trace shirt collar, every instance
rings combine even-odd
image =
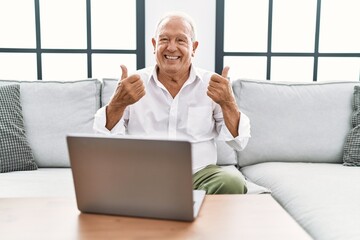
[[[203,81],[203,80],[200,76],[196,69],[193,65],[191,65],[190,70],[189,78],[187,80],[184,85],[188,85],[192,83],[196,80],[198,80]],[[153,69],[153,71],[149,78],[148,78],[147,82],[149,82],[152,78],[158,86],[162,86],[162,85],[159,80],[157,75],[157,71],[158,67],[156,64]]]

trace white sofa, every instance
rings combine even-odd
[[[267,188],[271,189],[273,196],[314,239],[333,240],[337,239],[341,240],[360,239],[360,185],[360,167],[343,166],[343,151],[346,138],[351,128],[353,94],[355,85],[360,85],[360,82],[304,83],[279,83],[268,81],[260,81],[242,80],[234,83],[233,88],[239,105],[243,112],[249,116],[252,126],[252,137],[246,149],[238,154],[238,159],[242,173],[252,181]]]
[[[100,105],[101,82],[96,79],[87,79],[89,80],[79,81],[64,82],[58,81],[12,81],[0,80],[0,85],[20,84],[20,96],[27,139],[34,155],[39,170],[31,171],[24,171],[4,173],[0,173],[0,197],[31,197],[64,196],[74,196],[74,192],[65,137],[67,133],[76,132],[87,133],[91,133],[94,115]]]
[[[65,138],[68,133],[94,133],[92,127],[95,113],[99,108],[107,103],[114,91],[117,81],[116,79],[105,79],[101,80],[93,79],[87,79],[76,81],[30,81],[0,80],[0,86],[5,85],[20,84],[20,96],[27,139],[34,155],[36,163],[39,168],[35,171],[20,171],[5,173],[0,173],[0,197],[51,197],[74,196],[74,191],[67,147]],[[218,162],[221,165],[228,165],[233,166],[237,163],[236,158],[236,153],[225,143],[219,141]],[[248,182],[250,193],[268,192],[269,190],[255,184]]]
[[[360,168],[342,166],[342,154],[345,138],[351,127],[350,122],[352,111],[351,103],[353,94],[353,89],[357,82],[295,84],[291,83],[277,83],[269,81],[238,80],[234,82],[233,87],[239,106],[250,118],[252,125],[252,137],[246,149],[242,152],[236,152],[222,142],[218,142],[218,165],[228,165],[235,170],[234,165],[238,165],[248,181],[249,194],[271,192],[274,197],[294,218],[300,225],[316,239],[360,239],[360,231],[358,227],[360,220],[360,188],[355,184],[360,182]],[[79,81],[10,81],[0,80],[0,85],[20,84],[20,95],[27,139],[32,149],[39,170],[0,173],[0,197],[75,197],[65,137],[69,133],[93,133],[92,126],[94,115],[97,109],[107,103],[114,90],[117,81],[113,79],[88,79]]]

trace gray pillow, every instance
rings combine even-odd
[[[36,170],[37,168],[32,151],[28,143],[25,132],[22,112],[22,108],[20,102],[20,86],[17,85],[0,86],[0,173],[15,171]]]
[[[343,163],[346,166],[360,166],[360,86],[355,86],[354,89],[353,107],[352,124],[352,128],[347,136],[344,148]]]

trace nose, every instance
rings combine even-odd
[[[176,51],[177,48],[176,43],[174,40],[170,40],[172,41],[169,41],[167,46],[167,50],[172,52]]]

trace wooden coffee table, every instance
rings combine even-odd
[[[82,214],[77,210],[75,198],[6,198],[0,199],[0,238],[9,240],[14,239],[44,239],[48,240],[57,239],[61,240],[80,239],[189,239],[218,239],[222,240],[229,239],[272,239],[281,240],[312,239],[307,234],[269,194],[263,195],[220,195],[206,196],[198,217],[194,222],[184,222],[127,217],[90,214]]]

